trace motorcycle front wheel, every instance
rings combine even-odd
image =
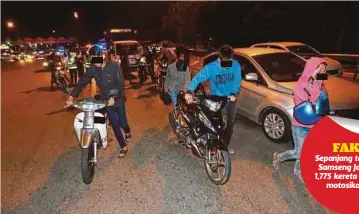
[[[206,151],[204,161],[205,169],[208,176],[213,183],[217,185],[222,185],[228,182],[229,179],[231,174],[231,159],[229,154],[228,151],[221,150],[216,148],[214,148],[209,151]]]
[[[95,163],[93,162],[94,156],[94,146],[92,142],[88,148],[82,148],[81,157],[81,169],[82,179],[85,184],[90,184],[93,180],[93,179],[95,172]]]

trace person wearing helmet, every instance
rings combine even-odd
[[[66,101],[66,105],[72,105],[74,100],[81,92],[86,85],[94,78],[98,87],[100,88],[100,95],[101,99],[108,99],[107,114],[112,125],[113,130],[117,140],[121,147],[119,155],[120,159],[126,155],[128,149],[127,144],[131,138],[131,134],[129,126],[127,121],[125,105],[124,86],[124,80],[121,68],[118,63],[110,61],[107,54],[105,50],[100,50],[96,52],[96,56],[103,56],[103,63],[95,63],[90,66],[88,70],[80,80],[78,84]],[[125,140],[122,133],[121,128],[123,128],[125,132]],[[114,90],[118,93],[113,94]]]
[[[219,56],[218,60],[214,60],[213,62],[209,63],[204,67],[194,76],[187,89],[185,96],[187,103],[193,103],[193,96],[192,94],[198,86],[200,84],[208,80],[209,80],[210,84],[210,93],[217,96],[224,97],[228,97],[229,101],[223,109],[223,110],[227,117],[227,126],[225,130],[224,137],[224,141],[228,147],[232,135],[236,113],[237,112],[236,103],[237,97],[239,93],[242,80],[241,70],[241,66],[237,60],[233,59],[233,50],[231,46],[227,45],[224,45],[217,50]],[[222,62],[232,62],[230,66],[222,67]],[[234,154],[234,150],[230,148],[227,149],[230,154]]]
[[[304,70],[295,87],[293,92],[294,96],[294,100],[295,106],[309,100],[311,103],[316,104],[318,100],[324,97],[328,97],[327,91],[326,91],[323,80],[318,80],[318,73],[326,74],[326,63],[322,58],[312,57],[306,63]],[[296,161],[294,168],[294,175],[302,180],[301,172],[300,167],[300,155],[303,143],[306,137],[313,125],[308,125],[302,124],[293,117],[292,122],[292,133],[294,144],[294,149],[281,153],[275,152],[273,160],[273,166],[275,170],[278,170],[281,162],[288,160],[295,159]]]

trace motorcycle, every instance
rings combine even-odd
[[[97,111],[107,107],[107,102],[99,100],[92,98],[88,98],[81,101],[75,101],[72,106],[79,109],[83,111],[77,114],[74,120],[74,128],[77,139],[81,148],[81,169],[82,179],[85,184],[90,184],[93,180],[95,172],[95,166],[97,165],[98,155],[98,151],[101,147],[106,150],[107,144],[107,131],[108,129],[107,116]],[[66,108],[70,106],[65,106]]]
[[[154,80],[154,76],[151,64],[148,64],[145,56],[142,56],[139,60],[139,73],[138,71],[140,81],[140,85],[144,85],[142,84],[147,80],[147,76],[150,75],[153,82]]]
[[[176,111],[169,114],[169,120],[174,132],[177,136],[188,149],[191,149],[193,154],[204,160],[205,169],[206,173],[212,182],[217,185],[222,185],[229,181],[231,173],[231,159],[229,154],[227,145],[224,142],[223,137],[226,126],[226,117],[221,111],[229,100],[225,98],[211,95],[206,97],[203,92],[198,91],[194,97],[193,104],[187,104],[185,98],[185,92],[181,91],[178,96],[178,108]]]
[[[163,101],[165,105],[169,105],[171,102],[171,100],[169,94],[165,92],[164,86],[167,74],[168,63],[166,61],[162,60],[161,60],[157,63],[159,64],[158,69],[157,75],[159,75],[156,78],[157,89],[159,92],[160,97]]]
[[[59,63],[56,63],[55,68],[56,69],[55,74],[56,79],[55,82],[59,88],[60,87],[63,91],[64,90],[68,95],[70,92],[67,82],[71,82],[70,81],[67,77],[65,72],[66,72],[64,67],[62,63],[61,62],[57,62]],[[53,83],[54,79],[53,81],[52,79],[52,85]]]

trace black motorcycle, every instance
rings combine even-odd
[[[226,127],[226,118],[222,111],[229,99],[212,95],[207,96],[199,90],[194,97],[193,104],[187,104],[184,97],[185,93],[181,91],[178,96],[178,111],[169,113],[169,120],[175,133],[180,140],[187,148],[192,150],[193,154],[204,160],[205,169],[208,176],[215,185],[223,185],[229,180],[231,173],[231,159],[228,152],[228,148],[223,139],[224,131]]]
[[[171,104],[171,99],[169,94],[165,92],[164,86],[167,74],[168,63],[164,60],[160,60],[158,63],[158,67],[159,71],[157,73],[158,75],[156,79],[157,87],[157,89],[159,92],[160,97],[163,102],[167,105]]]
[[[147,79],[148,75],[151,76],[152,82],[155,82],[155,77],[153,69],[153,66],[147,61],[147,57],[146,56],[142,56],[139,60],[139,67],[138,74],[140,82],[141,87]]]

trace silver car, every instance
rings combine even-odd
[[[282,50],[266,48],[240,48],[235,50],[235,57],[241,65],[243,79],[238,101],[238,113],[246,118],[255,122],[261,126],[264,133],[269,139],[275,142],[288,142],[291,138],[291,122],[293,113],[294,101],[292,91],[296,83],[304,69],[305,64],[305,60],[290,52]],[[348,118],[359,119],[359,85],[347,80],[333,76],[329,76],[325,84],[329,94],[331,106],[337,115]],[[190,67],[192,75],[199,71],[205,65],[217,59],[217,54],[213,53],[191,64]],[[207,82],[203,84],[206,91],[209,94],[209,85]]]
[[[303,58],[303,59],[307,59],[314,56],[317,57],[322,57],[322,54],[317,50],[310,46],[309,45],[297,42],[269,42],[267,43],[261,43],[252,45],[251,47],[262,48],[270,48],[284,50],[289,51]],[[342,72],[342,67],[340,63],[338,61],[328,57],[323,57],[323,58],[326,62],[328,64],[328,68],[327,69],[329,74],[341,75],[343,71]]]

